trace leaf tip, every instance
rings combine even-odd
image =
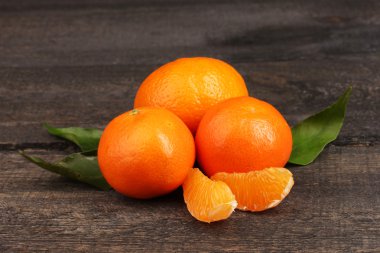
[[[348,99],[350,96],[352,92],[353,88],[352,84],[351,86],[350,84],[347,89],[345,91],[343,95],[343,97],[344,97]]]
[[[30,161],[31,161],[31,156],[27,155],[24,150],[18,150],[18,152],[21,156]]]
[[[49,132],[55,128],[51,125],[45,122],[42,124],[43,128],[44,128]]]

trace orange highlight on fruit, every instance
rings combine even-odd
[[[237,208],[244,211],[263,211],[278,205],[289,193],[294,184],[292,173],[288,170],[284,168],[268,168],[258,171],[253,171],[246,173],[223,173],[225,172],[218,173],[212,176],[212,180],[219,180],[224,182],[228,185],[235,196],[238,203]]]
[[[292,134],[289,126],[281,114],[270,104],[255,98],[249,97],[242,97],[229,99],[214,106],[208,110],[199,125],[196,135],[197,160],[207,175],[211,176],[219,172],[248,172],[254,170],[261,170],[268,167],[283,167],[288,160],[292,149]]]
[[[232,213],[237,205],[234,195],[226,183],[219,181],[214,181],[205,176],[199,169],[192,169],[189,173],[183,185],[183,191],[184,199],[188,209],[192,216],[196,218],[197,220],[210,223],[211,222],[227,219]]]
[[[200,121],[207,109],[216,104],[226,99],[234,97],[247,96],[248,92],[244,81],[240,74],[230,65],[220,60],[203,57],[196,57],[194,58],[182,58],[166,64],[162,66],[149,75],[143,82],[137,92],[134,103],[134,107],[147,106],[154,106],[166,108],[173,112],[182,119],[194,135]]]
[[[162,195],[171,192],[183,183],[189,171],[193,166],[195,158],[195,149],[193,137],[186,125],[173,113],[163,108],[144,107],[134,109],[115,118],[107,125],[101,137],[98,149],[98,160],[101,171],[108,183],[117,191],[125,195],[136,198],[150,198]]]

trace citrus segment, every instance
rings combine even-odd
[[[205,176],[199,169],[192,169],[189,173],[183,185],[183,191],[184,199],[188,209],[192,216],[201,221],[210,223],[211,222],[226,219],[232,214],[237,205],[234,195],[226,183],[219,181],[214,181]]]
[[[212,176],[212,180],[219,180],[226,183],[234,194],[238,203],[237,208],[244,211],[262,211],[277,206],[289,193],[294,183],[293,177],[291,172],[284,168],[268,168],[258,171],[253,171],[246,173],[226,173],[224,172],[218,173]]]

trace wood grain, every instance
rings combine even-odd
[[[195,2],[191,5],[171,2],[150,1],[146,2],[134,1],[129,4],[113,1],[106,4],[99,1],[94,3],[70,1],[65,3],[44,1],[1,2],[0,32],[0,107],[4,108],[0,113],[0,132],[0,149],[35,146],[39,142],[46,146],[53,141],[40,128],[41,122],[49,122],[53,124],[103,127],[111,118],[131,108],[137,87],[148,74],[161,64],[179,57],[203,55],[224,59],[231,63],[243,74],[252,95],[267,100],[279,108],[291,123],[295,123],[332,102],[349,85],[353,85],[354,89],[348,112],[347,123],[341,135],[351,142],[369,143],[376,142],[380,127],[373,123],[380,115],[379,111],[372,109],[380,107],[379,70],[380,7],[377,1],[331,3],[323,1],[319,4],[307,3],[258,2],[242,1],[238,4]]]
[[[33,251],[68,252],[208,252],[212,251],[249,252],[380,252],[380,169],[380,127],[378,123],[380,103],[380,2],[351,0],[291,1],[219,1],[133,0],[129,1],[73,0],[0,1],[0,252],[29,252]],[[61,126],[83,126],[103,128],[111,118],[131,108],[134,96],[139,85],[148,74],[160,65],[176,58],[202,55],[219,58],[230,62],[245,78],[251,95],[268,101],[276,106],[292,125],[332,103],[349,85],[353,85],[353,93],[348,107],[347,116],[340,137],[324,151],[315,163],[304,167],[293,167],[296,185],[286,201],[277,208],[260,214],[237,212],[227,221],[208,225],[198,222],[188,214],[179,190],[165,197],[148,201],[139,201],[126,198],[112,191],[102,192],[42,170],[27,162],[15,152],[19,148],[52,160],[76,150],[72,145],[50,136],[41,127],[42,121]]]
[[[5,75],[0,75],[0,81],[3,85],[1,93],[0,106],[7,109],[0,111],[0,116],[3,120],[0,124],[0,129],[3,134],[0,138],[0,149],[15,149],[25,147],[35,147],[38,143],[45,146],[51,142],[57,143],[56,139],[50,137],[41,127],[43,121],[58,126],[87,126],[103,128],[109,120],[133,107],[133,99],[138,86],[150,68],[143,71],[134,70],[124,71],[123,67],[65,67],[48,69],[9,69],[1,71]],[[331,104],[347,88],[349,83],[354,87],[353,94],[348,109],[346,124],[343,128],[340,141],[344,141],[356,143],[370,143],[377,142],[380,129],[379,124],[373,124],[380,115],[379,110],[372,110],[380,107],[379,99],[380,89],[359,80],[365,76],[361,71],[357,71],[353,66],[350,73],[348,64],[340,64],[329,61],[308,64],[306,69],[304,61],[255,64],[236,64],[237,68],[246,75],[246,80],[251,94],[275,105],[285,116],[291,124],[295,123]],[[365,73],[377,78],[378,72]],[[330,69],[326,70],[324,65],[329,63]],[[353,77],[350,81],[348,76]]]
[[[257,214],[237,211],[227,221],[211,224],[204,224],[193,219],[187,211],[180,190],[166,197],[148,201],[139,201],[123,197],[113,191],[105,192],[99,191],[80,183],[74,182],[45,171],[27,162],[15,152],[0,152],[0,162],[3,166],[0,179],[1,191],[0,200],[1,221],[0,234],[1,242],[0,251],[22,251],[45,250],[54,251],[67,250],[108,252],[141,250],[148,251],[194,251],[265,251],[350,252],[365,249],[375,252],[380,246],[378,239],[380,235],[380,201],[376,196],[380,195],[379,146],[350,147],[330,146],[316,162],[309,166],[291,168],[295,178],[295,185],[293,191],[279,207],[272,210]],[[48,159],[55,159],[59,157],[59,152],[54,155],[48,151],[35,149],[28,151]]]

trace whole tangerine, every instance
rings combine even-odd
[[[238,98],[233,98],[220,103],[209,109],[201,121],[196,136],[196,141],[197,159],[203,169],[207,175],[211,176],[218,172],[248,172],[254,170],[261,170],[268,167],[283,167],[288,160],[292,150],[292,134],[289,126],[284,118],[277,109],[268,103],[258,99],[250,97],[242,97]]]
[[[98,160],[101,171],[107,182],[118,192],[131,197],[144,199],[159,196],[173,191],[183,183],[189,171],[193,166],[195,158],[195,148],[193,136],[185,124],[173,113],[163,108],[145,107],[141,107],[132,110],[116,117],[108,124],[103,133],[100,140],[98,150]]]
[[[201,119],[208,108],[228,98],[244,96],[248,96],[248,92],[244,81],[241,75],[230,65],[223,61],[216,59],[204,57],[195,57],[193,58],[181,58],[166,64],[162,66],[150,74],[142,83],[137,92],[134,103],[134,107],[147,106],[154,106],[166,108],[173,112],[182,119],[194,135]]]

